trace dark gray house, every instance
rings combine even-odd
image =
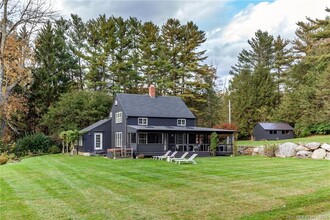
[[[293,128],[288,124],[286,123],[274,123],[264,122],[260,122],[255,125],[255,126],[253,130],[253,134],[254,140],[275,140],[286,139],[290,139],[294,138]]]
[[[103,119],[79,131],[79,132],[83,134],[79,139],[79,147],[78,151],[81,152],[87,152],[92,153],[99,152],[101,153],[106,151],[106,149],[110,148],[111,140],[110,142],[111,134],[111,119]]]
[[[128,94],[117,94],[109,115],[109,119],[111,126],[105,133],[110,131],[109,140],[109,144],[103,141],[103,150],[114,149],[118,149],[124,151],[128,149],[133,150],[135,154],[142,154],[149,156],[162,154],[168,150],[177,151],[192,151],[197,152],[201,155],[210,155],[210,135],[214,132],[220,134],[221,139],[217,151],[217,155],[228,155],[232,154],[232,150],[235,131],[231,130],[197,127],[195,125],[195,117],[185,104],[180,97],[160,96],[156,96],[154,87],[150,86],[148,95]],[[94,142],[87,140],[90,136],[84,135],[84,140],[90,144]],[[93,128],[96,131],[101,130],[98,125]]]

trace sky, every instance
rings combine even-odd
[[[207,40],[200,49],[206,49],[208,58],[205,62],[217,68],[218,76],[225,82],[227,82],[229,70],[237,61],[238,54],[244,49],[249,49],[247,40],[252,38],[257,30],[267,31],[275,37],[279,35],[290,40],[294,40],[297,21],[305,21],[306,17],[324,19],[326,15],[325,8],[330,6],[330,0],[220,0],[124,0],[56,0],[54,3],[54,9],[58,10],[61,15],[67,18],[72,14],[77,14],[85,20],[98,17],[101,13],[108,16],[135,17],[142,21],[151,21],[160,26],[165,23],[168,18],[176,18],[180,20],[182,24],[192,20],[200,29],[206,33]]]

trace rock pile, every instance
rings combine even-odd
[[[321,159],[325,159],[330,160],[330,145],[326,143],[320,144],[322,143],[314,142],[310,143],[303,145],[305,144],[299,144],[299,145],[289,142],[281,144],[275,149],[275,156],[278,157],[289,157],[304,158]],[[260,146],[255,148],[254,147],[252,155],[268,155],[267,151],[265,146]]]

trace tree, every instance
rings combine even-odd
[[[1,24],[0,28],[1,32],[0,43],[0,105],[3,109],[7,102],[7,99],[13,91],[16,85],[18,85],[23,81],[27,79],[29,75],[26,74],[26,71],[22,71],[10,84],[5,84],[5,77],[7,76],[8,72],[5,65],[5,60],[6,48],[8,44],[8,40],[14,35],[18,28],[23,27],[26,31],[27,35],[25,40],[29,42],[31,33],[38,27],[38,24],[42,23],[46,20],[55,16],[55,12],[51,10],[51,4],[46,0],[39,0],[15,1],[3,0],[0,4],[0,9],[2,12]],[[26,68],[26,61],[27,57],[25,57],[23,52],[20,64],[21,68]],[[2,116],[1,123],[1,127],[0,132],[4,131],[6,122]]]
[[[248,41],[251,48],[250,50],[243,49],[238,58],[238,62],[232,69],[230,73],[233,77],[231,84],[229,88],[230,94],[230,98],[233,104],[233,118],[235,123],[238,124],[240,132],[244,136],[251,134],[253,126],[259,121],[266,121],[271,119],[276,106],[277,96],[277,88],[274,75],[272,73],[272,69],[274,65],[274,58],[275,54],[274,45],[274,38],[266,32],[259,30],[255,33],[255,37]]]
[[[298,22],[298,28],[296,32],[297,37],[294,42],[295,56],[296,57],[295,64],[288,72],[286,83],[286,92],[278,112],[278,117],[288,119],[295,127],[295,134],[302,136],[314,133],[330,133],[330,125],[329,120],[330,116],[329,109],[329,87],[328,82],[329,78],[330,62],[329,54],[330,48],[329,42],[330,36],[330,20],[327,16],[325,19],[315,19],[307,18],[307,22]],[[326,12],[330,12],[327,8]]]
[[[211,134],[211,141],[210,148],[212,156],[216,156],[216,152],[218,144],[218,134],[214,132]]]
[[[68,130],[81,129],[89,125],[94,123],[99,120],[106,118],[109,113],[109,109],[111,108],[112,101],[112,97],[103,92],[81,91],[74,91],[62,95],[59,101],[49,108],[49,111],[43,116],[42,121],[43,126],[47,127],[51,135],[52,134],[57,135],[64,130]]]

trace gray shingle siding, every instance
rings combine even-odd
[[[80,132],[84,132],[86,133],[82,136],[83,138],[83,146],[82,151],[85,152],[93,152],[95,151],[94,146],[94,134],[97,132],[102,133],[103,139],[102,138],[103,147],[101,151],[105,151],[111,147],[111,120],[109,119],[105,119],[97,122],[92,125],[85,128],[80,131]]]

